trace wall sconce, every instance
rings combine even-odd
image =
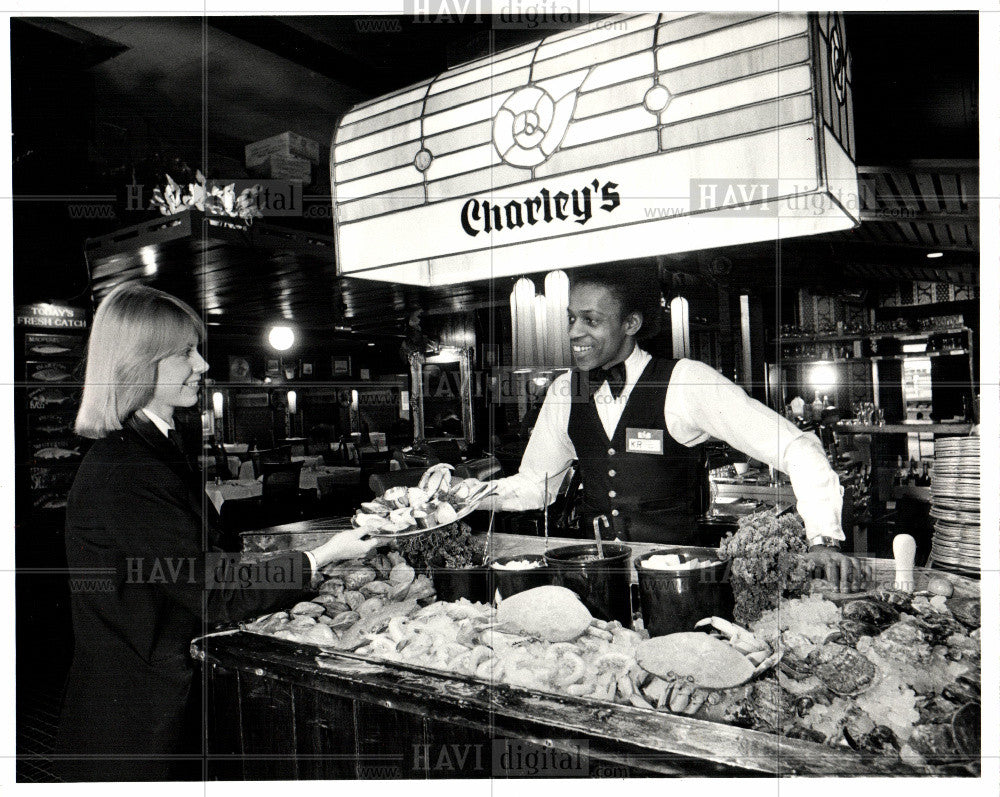
[[[293,415],[297,412],[297,395],[295,391],[288,391],[286,396],[288,409],[288,412]]]
[[[536,295],[534,284],[528,277],[518,280],[510,296],[512,324],[512,347],[514,364],[518,366],[543,365],[556,366],[567,365],[570,361],[570,348],[566,319],[569,291],[569,280],[564,271],[554,271],[545,276],[545,293]]]
[[[222,392],[215,391],[212,396],[213,409],[216,420],[221,421],[223,417],[224,405],[224,396]]]
[[[685,298],[678,296],[670,301],[670,307],[672,338],[672,351],[674,359],[690,357],[689,303]]]

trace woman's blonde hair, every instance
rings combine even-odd
[[[116,288],[109,293],[97,310],[88,344],[83,395],[75,426],[76,434],[90,438],[102,438],[112,431],[121,429],[124,422],[137,410],[147,405],[154,395],[158,363],[165,358],[186,350],[193,332],[201,343],[206,332],[203,322],[192,308],[170,294],[139,284],[126,284]]]

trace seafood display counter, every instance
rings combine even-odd
[[[931,774],[923,763],[879,754],[862,746],[857,750],[664,711],[651,710],[637,689],[634,704],[597,700],[591,695],[559,694],[497,679],[425,666],[424,659],[380,661],[373,643],[345,651],[305,642],[293,634],[277,638],[242,629],[213,633],[192,641],[191,655],[201,663],[208,722],[208,777],[222,779],[299,779],[474,778],[545,775],[602,777],[697,776],[862,776]],[[543,539],[495,535],[494,556],[540,554],[546,545]],[[266,548],[299,547],[315,530],[300,525],[270,531]],[[978,597],[978,583],[947,574],[957,594]],[[871,560],[881,583],[892,584],[892,561]],[[632,544],[634,556],[671,547]],[[595,622],[597,639],[620,625]],[[959,732],[952,724],[940,728],[950,744]],[[438,602],[424,607],[424,616],[435,614],[434,606],[457,606]],[[918,571],[917,590],[926,587],[928,574]],[[752,690],[756,698],[767,700],[767,690]],[[549,548],[574,541],[550,540]],[[975,774],[972,768],[951,774]]]

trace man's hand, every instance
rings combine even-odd
[[[805,557],[813,568],[823,570],[825,579],[834,584],[839,584],[839,592],[856,592],[865,588],[873,582],[873,573],[870,565],[864,563],[858,559],[850,557],[832,548],[821,545],[815,545],[810,547]]]

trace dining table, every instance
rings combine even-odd
[[[356,466],[343,466],[312,465],[304,466],[300,474],[299,489],[305,491],[315,491],[318,498],[334,487],[344,487],[359,486],[361,469]],[[230,480],[210,481],[206,483],[205,492],[215,507],[220,513],[225,502],[231,500],[240,500],[260,497],[263,493],[262,476],[255,479],[246,477]]]

